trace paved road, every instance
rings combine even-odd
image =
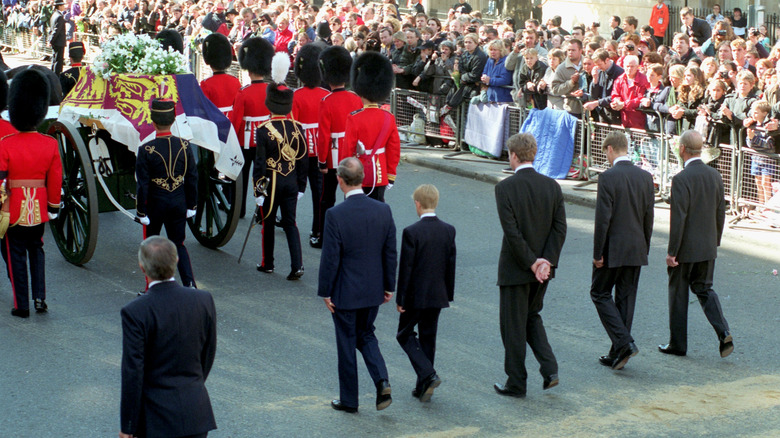
[[[298,283],[285,281],[289,259],[280,234],[275,275],[260,274],[254,268],[260,257],[260,234],[256,230],[241,266],[236,263],[248,219],[241,222],[233,240],[220,251],[209,250],[188,239],[198,284],[214,294],[219,320],[217,358],[208,383],[219,427],[213,437],[386,436],[470,437],[495,436],[779,436],[780,375],[776,335],[778,280],[770,271],[780,266],[780,257],[742,236],[726,237],[716,270],[716,286],[735,337],[736,352],[726,360],[718,358],[717,340],[696,303],[691,303],[688,358],[665,357],[654,348],[667,340],[666,274],[663,262],[667,236],[666,211],[659,208],[649,267],[642,272],[634,332],[641,353],[620,373],[603,368],[595,360],[610,347],[588,295],[593,210],[567,203],[569,231],[558,276],[550,286],[543,314],[551,343],[560,363],[561,386],[543,393],[535,362],[529,359],[529,394],[525,400],[500,398],[493,392],[491,383],[505,379],[498,325],[498,290],[494,283],[501,235],[491,185],[404,163],[396,187],[386,195],[400,229],[416,220],[410,194],[419,183],[434,182],[443,194],[438,214],[457,227],[459,248],[455,303],[442,314],[436,367],[444,382],[430,403],[421,404],[410,396],[415,374],[394,338],[398,315],[393,306],[382,306],[376,326],[394,390],[394,404],[382,413],[373,409],[374,388],[361,363],[361,411],[355,416],[332,411],[328,402],[338,394],[334,332],[330,317],[316,292],[319,251],[304,246],[305,276]],[[100,214],[100,239],[93,260],[81,268],[64,262],[47,233],[49,313],[18,321],[5,310],[0,313],[0,437],[115,437],[118,426],[121,338],[119,311],[144,284],[135,256],[141,228],[117,213]],[[304,239],[311,223],[309,204],[304,202],[298,219]],[[2,278],[0,309],[12,306],[8,282]]]

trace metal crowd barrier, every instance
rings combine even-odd
[[[454,108],[445,117],[440,114],[446,103],[446,96],[434,95],[417,91],[404,89],[394,89],[391,98],[391,112],[395,115],[399,133],[410,135],[422,135],[439,138],[446,142],[458,140],[458,127],[461,123],[455,122],[460,119],[460,108]],[[418,131],[415,127],[415,117],[423,122],[423,131]],[[452,121],[453,127],[446,121]]]

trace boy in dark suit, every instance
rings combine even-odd
[[[449,307],[449,302],[453,300],[456,259],[455,230],[453,226],[438,219],[435,212],[440,194],[434,185],[426,184],[418,187],[413,194],[417,215],[421,218],[418,222],[404,229],[399,267],[398,292],[396,300],[397,308],[400,313],[398,332],[396,338],[408,356],[417,375],[417,384],[412,394],[423,402],[429,401],[435,388],[442,382],[433,368],[434,361],[438,319],[442,308]],[[414,330],[416,325],[419,331],[419,339]]]

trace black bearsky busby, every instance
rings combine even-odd
[[[7,109],[8,95],[9,89],[8,80],[4,72],[0,71],[0,111]]]
[[[268,76],[271,72],[271,65],[274,54],[274,49],[270,42],[260,37],[253,37],[246,40],[242,45],[238,54],[238,60],[241,68],[246,70],[250,73],[260,76]]]
[[[151,113],[150,113],[152,122],[161,127],[165,127],[170,126],[174,123],[176,115],[175,114],[175,101],[168,99],[156,99],[151,102]]]
[[[224,71],[228,69],[232,62],[232,47],[227,37],[219,33],[212,33],[205,38],[202,44],[202,54],[205,63],[211,67],[213,71]]]
[[[305,44],[299,51],[296,57],[294,65],[294,72],[296,77],[302,82],[304,86],[312,88],[320,85],[322,81],[322,74],[319,67],[319,57],[322,51],[318,46],[310,44]]]
[[[10,86],[8,100],[10,122],[18,131],[34,131],[43,120],[47,114],[50,95],[50,87],[49,82],[43,74],[35,69],[25,69],[14,76]]]
[[[184,50],[184,46],[182,36],[177,32],[173,29],[165,29],[156,34],[155,39],[161,42],[163,49],[168,50],[169,47],[171,47],[176,51],[183,54]]]
[[[346,84],[350,78],[350,68],[352,64],[352,58],[348,50],[341,46],[331,46],[322,51],[319,58],[323,79],[327,84],[332,85]]]
[[[386,102],[392,90],[394,75],[390,60],[385,56],[377,52],[365,52],[359,56],[352,65],[351,72],[351,82],[353,91],[361,97],[371,102],[378,103]]]

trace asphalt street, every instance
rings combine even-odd
[[[542,314],[560,366],[561,385],[543,393],[536,363],[529,353],[529,391],[526,399],[509,399],[496,395],[491,384],[504,381],[503,352],[499,332],[496,268],[502,234],[495,210],[493,185],[405,163],[399,169],[398,185],[386,194],[397,224],[399,243],[402,228],[417,220],[410,194],[419,183],[436,183],[442,195],[438,215],[457,228],[458,261],[455,300],[440,318],[436,368],[443,382],[430,403],[422,404],[410,395],[415,379],[411,365],[394,338],[398,317],[394,305],[382,305],[375,327],[389,371],[395,402],[381,413],[374,409],[375,389],[360,359],[361,406],[357,416],[333,411],[328,402],[338,396],[334,329],[330,315],[316,294],[319,251],[305,244],[311,222],[310,194],[300,202],[298,221],[304,243],[305,276],[298,282],[285,281],[289,257],[282,231],[277,229],[276,273],[268,275],[254,270],[260,259],[260,232],[256,227],[241,265],[236,262],[250,219],[242,220],[232,240],[219,251],[208,250],[187,237],[198,286],[213,293],[218,312],[218,346],[215,364],[207,383],[219,427],[210,437],[386,436],[390,437],[613,436],[780,436],[780,370],[777,345],[779,280],[771,271],[780,267],[778,251],[766,245],[776,234],[726,234],[716,267],[715,284],[735,339],[736,351],[726,359],[719,358],[717,338],[691,294],[688,357],[666,357],[655,350],[668,337],[665,249],[668,230],[668,209],[658,208],[650,265],[643,270],[633,330],[640,352],[622,371],[614,372],[597,364],[598,356],[607,352],[610,344],[589,298],[593,209],[567,203],[568,233],[557,278],[551,282]],[[68,264],[59,254],[47,230],[46,237],[49,313],[21,320],[8,314],[12,303],[9,282],[2,276],[0,325],[0,437],[108,437],[117,435],[119,424],[121,340],[120,307],[133,300],[144,283],[135,258],[142,229],[119,213],[100,214],[99,240],[94,258],[82,268]]]

